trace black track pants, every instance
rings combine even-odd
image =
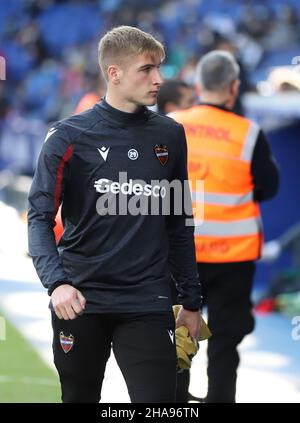
[[[59,374],[61,385],[63,402],[99,402],[106,363],[109,357],[112,346],[117,362],[125,379],[130,397],[132,402],[174,402],[176,386],[176,350],[174,342],[174,318],[172,312],[160,313],[87,314],[85,314],[74,320],[61,320],[52,312],[52,323],[54,335],[53,342],[54,361]]]
[[[207,370],[208,380],[208,391],[206,399],[207,402],[235,402],[237,371],[239,363],[239,356],[237,348],[245,336],[253,331],[254,327],[254,319],[252,314],[251,291],[255,270],[255,266],[254,262],[242,262],[238,263],[230,263],[218,264],[198,263],[198,270],[200,279],[203,283],[203,291],[204,303],[207,307],[208,315],[208,325],[214,335],[208,341],[208,366]]]

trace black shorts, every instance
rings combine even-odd
[[[112,346],[115,357],[124,377],[130,397],[132,402],[174,402],[176,386],[176,350],[174,333],[175,325],[173,312],[147,313],[85,314],[73,320],[60,320],[52,311],[52,323],[54,335],[53,342],[54,362],[59,374],[61,385],[63,402],[99,402],[101,397],[101,389],[106,365]]]

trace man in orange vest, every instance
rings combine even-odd
[[[189,177],[193,185],[193,196],[195,215],[195,238],[199,277],[203,284],[203,297],[208,310],[208,324],[213,334],[208,343],[208,390],[205,402],[235,402],[237,371],[239,360],[237,347],[246,334],[252,333],[254,326],[254,319],[252,314],[251,291],[255,269],[255,262],[260,256],[263,235],[259,202],[272,198],[276,194],[279,184],[278,170],[263,132],[257,124],[232,112],[239,90],[239,67],[231,53],[216,50],[203,56],[197,67],[197,84],[201,100],[199,104],[185,110],[173,112],[170,116],[184,125],[188,143]],[[197,192],[196,181],[204,180],[204,193]]]

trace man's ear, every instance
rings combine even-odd
[[[197,82],[195,85],[195,91],[198,98],[199,96],[200,98],[201,94],[202,91],[200,86]]]
[[[231,95],[232,93],[235,99],[239,94],[239,90],[241,82],[240,79],[234,79],[236,80],[232,81],[231,85],[230,89],[231,87]]]
[[[115,85],[118,85],[120,82],[122,71],[120,67],[116,65],[110,65],[107,69],[107,71],[108,81]]]

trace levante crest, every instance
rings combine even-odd
[[[62,333],[64,332],[60,332],[60,343],[62,348],[65,353],[67,353],[70,351],[74,344],[74,339],[73,335],[66,336]]]
[[[158,144],[154,147],[154,151],[157,158],[163,167],[167,162],[168,160],[168,150],[167,146],[160,144],[158,146]]]

